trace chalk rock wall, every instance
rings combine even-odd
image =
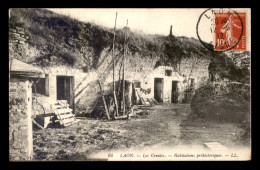
[[[195,88],[197,89],[208,81],[209,77],[208,67],[210,63],[210,61],[208,58],[204,58],[190,57],[192,58],[187,58],[182,60],[180,64],[180,70],[179,72],[187,78],[194,78],[195,80]]]
[[[195,78],[195,88],[199,87],[203,84],[207,82],[208,78],[208,70],[207,70],[209,62],[207,59],[187,59],[180,63],[180,72],[175,71],[171,66],[160,66],[159,68],[155,68],[156,61],[160,58],[155,56],[153,57],[143,57],[136,54],[134,55],[127,55],[125,58],[125,80],[130,82],[137,81],[141,82],[141,88],[145,91],[139,91],[143,98],[154,98],[154,78],[164,78],[164,102],[171,102],[171,92],[172,81],[178,81],[179,96],[178,101],[182,102],[186,85],[184,81],[186,77]],[[56,76],[60,75],[67,76],[73,76],[75,81],[74,93],[75,99],[75,108],[76,114],[86,113],[90,113],[95,106],[100,95],[100,89],[98,83],[100,79],[105,96],[112,93],[113,77],[113,62],[111,53],[108,49],[104,49],[102,52],[96,69],[93,69],[86,73],[81,70],[66,66],[54,66],[43,68],[44,72],[49,75],[49,100],[56,100],[57,93],[56,80]],[[115,59],[115,76],[116,88],[117,88],[119,77],[122,81],[122,72],[123,68],[122,66],[123,56],[116,52]],[[165,69],[173,71],[171,76],[165,76]]]

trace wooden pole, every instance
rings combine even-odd
[[[115,78],[114,79],[115,76],[115,62],[114,58],[115,60],[114,53],[114,49],[115,35],[116,24],[117,16],[117,11],[116,13],[115,24],[114,28],[113,37],[112,52],[113,66],[113,90],[115,90],[115,80],[114,82]]]
[[[126,48],[126,36],[128,23],[128,19],[127,22],[125,29],[125,32],[124,45],[123,61],[123,74],[122,79],[123,83],[122,81],[123,85],[122,93],[123,99],[122,103],[123,105],[123,115],[125,115],[125,62]]]
[[[121,84],[121,78],[120,80],[121,76],[121,70],[123,62],[122,60],[120,67],[119,72],[118,87],[117,95],[118,94],[119,95],[120,94]]]
[[[105,99],[102,88],[100,81],[98,79],[98,82],[100,89],[102,99],[104,104],[106,115],[108,120],[110,120],[110,116],[108,111]]]
[[[118,76],[119,74],[118,81],[118,86],[117,93],[119,102],[120,101],[122,100],[121,91],[122,86],[120,85],[122,84],[121,81],[121,72],[123,63],[123,59],[122,61],[119,69],[119,73]],[[120,106],[121,110],[120,108],[121,112],[122,112],[122,103],[119,103],[121,107]]]
[[[116,112],[115,111],[113,115],[115,119],[116,116],[118,116],[118,106],[116,94],[115,87],[115,55],[114,51],[115,35],[116,25],[117,15],[117,11],[116,13],[115,24],[114,29],[113,44],[113,55],[112,53],[113,57],[112,55],[113,59],[113,95],[115,104],[115,108]]]
[[[121,101],[122,99],[121,104],[121,110],[124,116],[125,111],[124,106],[125,91],[125,85],[124,70],[125,70],[124,67],[124,62],[123,63],[123,68],[122,83],[122,97]],[[123,61],[124,61],[124,58],[125,52],[124,50]]]

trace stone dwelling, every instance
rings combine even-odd
[[[61,100],[67,100],[70,106],[77,115],[79,112],[90,113],[94,106],[97,100],[100,96],[99,92],[100,90],[96,80],[101,80],[102,82],[105,95],[108,95],[112,93],[112,73],[111,66],[107,66],[107,70],[102,68],[85,73],[80,69],[64,66],[53,65],[48,67],[40,67],[44,71],[45,77],[37,80],[33,78],[34,82],[38,82],[33,86],[34,106],[35,114],[45,114],[52,111],[48,106],[52,101]],[[193,64],[191,59],[184,61],[180,64],[180,72],[175,71],[173,67],[169,66],[159,66],[154,69],[154,59],[149,62],[139,60],[146,60],[139,58],[137,62],[135,61],[129,62],[129,60],[133,60],[135,58],[131,56],[126,59],[125,80],[135,84],[135,87],[141,97],[142,96],[146,102],[148,99],[153,98],[159,102],[170,103],[178,103],[185,102],[185,91],[188,89],[194,90],[199,87],[208,80],[208,66],[209,62],[207,59],[203,60],[196,64],[196,67],[191,68]],[[118,82],[118,77],[119,63],[114,70],[118,71],[115,75],[116,79],[116,85]],[[131,84],[127,95],[131,98],[133,94],[132,89],[132,84]],[[107,57],[105,63],[109,63],[111,57]],[[39,102],[43,106],[38,106]],[[54,55],[52,58],[56,58]]]
[[[31,160],[33,156],[33,148],[32,125],[32,81],[30,81],[30,78],[44,78],[44,75],[41,69],[25,63],[16,59],[10,59],[9,64],[9,75],[10,79],[9,84],[9,153],[10,151],[9,157],[11,161],[20,160]]]

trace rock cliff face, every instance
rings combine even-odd
[[[55,99],[56,95],[55,87],[51,87],[56,81],[55,76],[60,75],[74,76],[75,80],[75,103],[77,110],[89,112],[95,103],[95,101],[99,95],[99,88],[96,81],[101,80],[104,85],[105,94],[111,93],[112,71],[112,49],[113,29],[104,28],[90,23],[85,23],[42,9],[11,9],[9,52],[10,56],[40,67],[49,75],[50,81],[50,93],[48,97]],[[165,83],[168,82],[164,90],[164,102],[171,102],[171,91],[172,81],[179,81],[178,87],[180,92],[178,100],[181,102],[184,97],[184,92],[190,84],[191,79],[195,79],[195,88],[199,87],[208,81],[209,77],[209,64],[219,58],[219,53],[211,52],[204,48],[198,40],[182,37],[151,35],[145,35],[131,32],[129,28],[125,28],[116,30],[115,53],[115,77],[117,81],[122,74],[119,76],[119,70],[122,70],[124,35],[127,34],[127,53],[125,59],[125,79],[131,81],[137,81],[141,83],[141,88],[151,92],[143,96],[154,98],[154,83],[156,76],[165,79]],[[22,43],[13,35],[16,29],[23,29],[25,41]],[[172,76],[166,76],[166,70],[172,70]],[[229,67],[226,62],[223,67]]]

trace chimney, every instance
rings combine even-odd
[[[172,36],[172,24],[170,27],[170,36]]]

